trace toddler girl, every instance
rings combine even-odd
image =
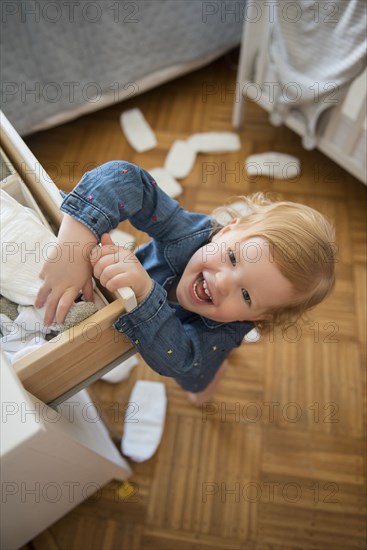
[[[58,236],[59,249],[54,262],[51,257],[44,265],[40,275],[44,282],[37,297],[36,307],[46,306],[45,323],[62,322],[81,288],[85,300],[93,300],[92,272],[109,291],[128,286],[136,294],[137,306],[117,320],[113,327],[127,336],[148,364],[158,373],[175,378],[180,386],[191,393],[191,399],[199,403],[209,399],[220,376],[219,371],[230,351],[241,344],[245,335],[257,325],[264,330],[272,323],[281,323],[296,319],[327,296],[333,287],[335,262],[333,229],[320,213],[304,205],[288,202],[271,202],[261,194],[243,199],[249,210],[248,215],[242,217],[235,213],[231,221],[223,227],[208,215],[187,211],[162,191],[148,172],[128,162],[111,161],[85,174],[77,186],[63,201],[61,209],[65,214]],[[138,229],[149,234],[152,240],[134,253],[113,243],[108,233],[126,218]]]

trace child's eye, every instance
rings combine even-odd
[[[229,249],[228,254],[230,261],[232,265],[232,266],[236,266],[237,261],[236,258],[236,257],[232,249]]]
[[[242,294],[245,301],[251,305],[251,298],[247,290],[246,289],[242,289]]]
[[[236,257],[232,249],[229,249],[228,251],[228,255],[232,266],[236,266],[237,262]],[[241,289],[244,300],[250,305],[251,305],[251,299],[249,294],[247,290],[245,289]]]

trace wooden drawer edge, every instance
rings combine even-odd
[[[0,111],[0,141],[5,153],[17,171],[21,178],[27,185],[44,212],[46,212],[57,229],[61,222],[63,214],[59,209],[62,199],[58,189],[50,177],[13,127],[2,111]]]
[[[86,383],[107,367],[123,359],[123,355],[131,355],[134,349],[127,338],[113,329],[112,325],[125,310],[120,298],[104,307],[94,315],[18,360],[13,366],[25,389],[38,398],[48,403],[56,400],[80,384]],[[59,209],[62,200],[59,190],[1,110],[0,112],[0,141],[5,159],[13,166],[12,177],[16,177],[23,181],[36,201],[47,215],[47,219],[52,223],[52,228],[56,233],[63,215]],[[112,294],[109,299],[114,299]]]
[[[128,339],[114,329],[112,325],[125,310],[121,301],[116,300],[78,325],[66,331],[34,351],[15,362],[13,366],[25,389],[45,402],[48,403],[67,392],[81,382],[93,375],[110,362],[132,349],[132,345]],[[62,368],[59,366],[62,361]]]

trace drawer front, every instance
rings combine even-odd
[[[38,349],[15,362],[13,366],[24,387],[31,393],[46,403],[52,403],[59,402],[70,395],[86,385],[89,380],[93,380],[101,376],[106,372],[105,367],[111,364],[123,354],[129,353],[126,357],[130,356],[132,348],[131,343],[119,333],[112,328],[112,324],[123,311],[122,303],[116,300],[99,311],[78,325],[64,332]]]
[[[105,306],[77,326],[70,329],[15,362],[13,366],[25,389],[46,403],[60,402],[105,373],[116,364],[117,359],[123,360],[133,354],[134,348],[128,340],[112,328],[112,324],[125,310],[122,301],[118,298],[109,303],[105,300]],[[61,197],[57,188],[24,142],[1,111],[1,124],[0,145],[17,174],[6,174],[10,177],[20,177],[36,201],[52,228],[56,233],[62,217],[59,207],[61,203]]]

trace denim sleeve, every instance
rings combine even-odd
[[[111,161],[85,174],[73,191],[67,195],[61,206],[61,210],[86,225],[99,240],[103,233],[108,233],[121,222],[128,219],[136,228],[147,233],[153,238],[163,242],[168,242],[177,238],[184,237],[196,227],[200,229],[203,224],[203,215],[187,212],[174,200],[164,192],[150,174],[141,168],[131,163],[122,161]]]
[[[235,347],[241,344],[244,332],[231,329],[228,325],[212,330],[204,326],[199,317],[197,323],[182,323],[177,317],[174,310],[168,304],[165,290],[155,281],[152,290],[145,300],[130,312],[122,315],[114,325],[117,330],[128,337],[150,367],[160,374],[182,380],[188,379],[196,381],[202,386],[206,386],[230,351]]]

